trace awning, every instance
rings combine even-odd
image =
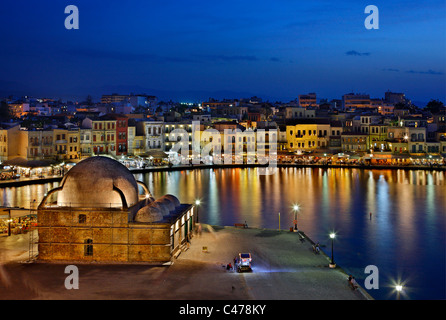
[[[413,154],[409,156],[413,159],[418,159],[423,160],[421,159],[432,160],[442,160],[442,156],[440,155],[427,155],[429,154],[421,155],[417,155]]]
[[[58,163],[57,161],[53,160],[28,160],[24,158],[20,157],[18,157],[13,159],[4,161],[2,165],[16,166],[30,168],[43,167],[47,167]]]
[[[310,155],[317,157],[330,157],[334,155],[334,153],[329,151],[325,152],[315,152],[312,154]]]
[[[168,158],[168,156],[164,151],[158,150],[151,150],[147,152],[142,156],[149,157],[157,158],[161,159]]]

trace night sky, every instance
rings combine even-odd
[[[256,95],[270,101],[295,99],[298,95],[316,91],[318,98],[341,98],[344,93],[368,93],[374,98],[384,97],[384,91],[403,92],[414,101],[426,102],[432,99],[446,100],[446,1],[337,1],[255,0],[223,1],[203,0],[153,1],[149,0],[109,1],[26,1],[1,1],[0,8],[0,97],[11,94],[81,99],[91,94],[97,101],[102,94],[119,93],[142,93],[158,95],[162,99],[197,101],[211,97],[241,98]],[[364,25],[366,5],[375,4],[379,10],[379,30],[367,30]],[[76,5],[79,10],[79,30],[66,30],[64,24],[67,15],[64,11],[67,5]]]

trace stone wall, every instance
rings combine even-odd
[[[140,223],[128,223],[128,212],[123,210],[101,210],[46,208],[38,211],[38,227],[39,239],[38,246],[39,252],[38,259],[48,261],[56,260],[102,262],[165,262],[171,260],[171,223],[144,224]],[[79,222],[79,215],[85,215],[85,219]],[[87,250],[92,250],[88,255]]]

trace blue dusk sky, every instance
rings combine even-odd
[[[256,95],[270,101],[295,99],[298,95],[316,91],[318,98],[339,99],[345,92],[368,93],[374,98],[384,97],[384,91],[403,92],[414,101],[426,102],[432,99],[446,100],[446,1],[352,1],[240,0],[236,1],[190,0],[153,1],[149,0],[109,1],[81,0],[28,1],[16,0],[0,2],[0,96],[15,95],[41,96],[66,99],[84,99],[89,93],[97,101],[102,94],[119,93],[142,93],[158,95],[162,99],[198,101],[212,97],[242,98]],[[79,10],[79,30],[67,30],[63,24],[67,16],[64,12],[67,5],[76,5]],[[363,11],[368,4],[379,8],[379,29],[366,30],[364,21],[368,15]]]

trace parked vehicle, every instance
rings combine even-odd
[[[251,272],[252,270],[251,266],[252,258],[250,253],[239,253],[239,256],[237,268],[237,272]]]

